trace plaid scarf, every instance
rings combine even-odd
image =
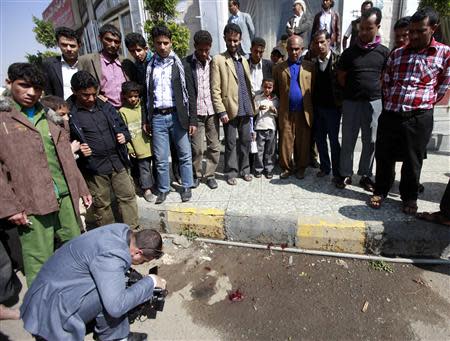
[[[189,100],[188,93],[186,85],[184,68],[180,59],[172,50],[167,58],[173,59],[178,69],[180,77],[183,97],[183,103],[186,108],[187,112],[189,116]],[[152,81],[152,77],[153,69],[156,58],[161,58],[155,53],[150,60],[147,67],[146,77],[146,81],[147,89],[151,88],[150,87],[150,81]],[[148,112],[151,112],[150,101],[150,96],[147,96],[147,106]]]

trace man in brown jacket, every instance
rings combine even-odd
[[[71,150],[68,131],[64,129],[62,117],[50,110],[43,108],[39,101],[46,78],[36,66],[25,63],[13,63],[8,70],[7,85],[11,93],[11,97],[4,97],[0,103],[0,176],[0,219],[5,219],[10,223],[18,226],[21,243],[25,274],[29,286],[45,262],[54,253],[54,240],[56,236],[62,243],[80,234],[78,215],[78,208],[80,196],[87,207],[91,204],[92,200],[85,182],[80,173]]]
[[[305,175],[305,170],[308,165],[310,160],[311,140],[311,131],[313,120],[313,111],[311,91],[314,72],[314,64],[309,61],[300,59],[303,49],[303,39],[298,36],[294,35],[288,38],[287,44],[288,60],[276,65],[273,70],[274,86],[274,91],[280,99],[278,114],[280,136],[279,139],[279,155],[280,165],[282,170],[280,178],[286,178],[295,172],[298,179],[303,179]]]

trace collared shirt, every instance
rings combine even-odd
[[[328,31],[327,32],[331,34],[331,20],[332,22],[331,10],[326,11],[322,9],[322,13],[320,17],[320,29],[324,29]]]
[[[303,15],[303,11],[301,14],[297,16],[298,15],[294,14],[293,28],[298,26]]]
[[[294,63],[289,62],[290,79],[289,98],[289,112],[299,112],[303,110],[303,98],[301,88],[299,82],[299,76],[301,65],[301,60]]]
[[[76,61],[74,65],[70,66],[64,59],[65,58],[61,57],[62,74],[63,84],[63,89],[64,99],[66,99],[72,95],[72,91],[70,82],[72,78],[72,77],[78,70],[78,60]]]
[[[102,74],[102,78],[100,82],[100,94],[101,94],[108,98],[109,103],[113,105],[114,107],[119,108],[121,107],[121,86],[126,80],[122,67],[121,63],[118,57],[112,61],[107,59],[103,53],[100,53],[100,58]]]
[[[237,15],[231,15],[231,23],[237,24],[238,19],[239,17],[240,11],[239,11],[235,14]]]
[[[196,64],[197,86],[197,115],[202,116],[213,115],[214,111],[212,103],[210,85],[210,63],[212,58],[209,56],[204,66],[196,57],[194,52],[193,56],[193,60]]]
[[[97,174],[103,175],[112,174],[113,170],[117,172],[125,168],[117,151],[117,144],[114,133],[112,132],[105,114],[96,105],[91,109],[86,109],[81,107],[77,108],[77,117],[87,143],[92,150],[91,163]]]
[[[423,50],[417,51],[413,50],[409,45],[405,47],[394,50],[389,57],[382,77],[383,81],[384,109],[390,111],[399,112],[403,111],[406,112],[419,109],[429,109],[433,108],[434,104],[441,99],[449,88],[450,82],[450,47],[446,45],[436,42],[433,38],[429,46]]]
[[[320,57],[318,57],[319,67],[322,72],[327,68],[328,63],[330,59],[331,53],[331,51],[330,50],[324,60],[320,59]]]
[[[255,94],[260,94],[261,92],[261,88],[263,77],[262,62],[262,58],[259,63],[255,64],[252,63],[251,60],[249,61],[250,67],[251,80],[252,88]]]
[[[169,108],[175,106],[175,102],[174,95],[172,87],[172,67],[174,63],[174,58],[162,58],[157,55],[154,60],[153,67],[153,82],[154,88],[153,92],[154,98],[154,108],[161,109]]]
[[[238,116],[253,116],[253,109],[251,101],[251,89],[248,89],[247,83],[245,77],[245,73],[244,68],[242,62],[242,56],[237,57],[239,58],[232,57],[238,78]]]

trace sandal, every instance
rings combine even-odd
[[[384,201],[386,197],[381,195],[374,195],[370,197],[369,202],[369,206],[374,209],[379,209]]]
[[[446,226],[450,226],[450,218],[447,217],[440,211],[436,212],[432,212],[434,213],[425,212],[419,213],[416,214],[416,218],[429,222],[437,224],[445,225]]]
[[[234,178],[228,178],[226,181],[228,185],[232,185],[233,186],[237,184],[237,180]]]
[[[403,202],[403,207],[402,209],[403,213],[407,214],[408,215],[415,215],[418,209],[417,202],[416,200],[407,200]]]

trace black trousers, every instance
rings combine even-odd
[[[249,174],[250,172],[249,156],[251,139],[250,122],[250,116],[238,116],[228,122],[229,123],[223,125],[225,141],[225,154],[224,158],[225,164],[224,174],[227,179],[235,178],[239,175]],[[237,133],[239,136],[239,144],[237,147]]]
[[[426,147],[430,139],[433,127],[433,109],[428,110],[418,110],[407,113],[399,113],[387,111],[383,111],[379,118],[375,151],[376,165],[376,174],[375,195],[387,196],[395,176],[395,162],[399,160],[403,162],[401,170],[400,188],[400,193],[402,201],[417,200],[419,182],[423,160],[426,154]]]
[[[450,179],[447,185],[443,196],[440,203],[440,210],[446,217],[450,219]]]

